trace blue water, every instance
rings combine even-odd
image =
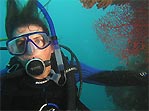
[[[95,31],[94,25],[97,20],[101,17],[105,15],[108,11],[112,9],[112,6],[110,6],[106,9],[105,10],[94,7],[91,9],[86,9],[82,7],[82,5],[79,0],[51,0],[51,1],[47,7],[46,7],[54,23],[54,24],[59,41],[60,44],[63,44],[71,48],[77,56],[80,61],[86,64],[99,69],[106,70],[111,70],[116,67],[120,65],[119,59],[114,56],[114,54],[108,52],[104,45],[100,40]],[[97,85],[84,83],[82,92],[81,99],[91,110],[107,110],[114,109],[114,106],[112,102],[111,98],[107,97],[105,92],[105,88],[106,87]],[[1,0],[0,13],[0,38],[2,38],[6,37],[5,28],[5,17],[6,11],[5,7],[6,5],[5,0]],[[4,68],[8,61],[11,56],[7,51],[1,51],[0,54],[0,69]],[[40,0],[41,3],[44,4],[48,1],[46,0]],[[0,46],[5,46],[5,42],[0,42]]]

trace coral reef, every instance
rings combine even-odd
[[[105,45],[107,49],[108,50],[115,54],[117,57],[121,58],[121,60],[126,62],[126,67],[123,68],[128,70],[143,71],[147,71],[148,73],[149,65],[149,54],[148,45],[149,39],[148,28],[149,24],[148,17],[148,4],[149,6],[148,0],[80,0],[80,2],[84,5],[82,6],[88,9],[89,9],[96,5],[98,9],[101,8],[105,8],[110,5],[115,5],[113,10],[109,12],[103,17],[99,18],[95,25],[95,29],[97,34],[99,38]],[[129,87],[106,87],[106,92],[109,97],[112,97],[113,102],[116,106],[116,109],[119,110],[124,111],[128,110],[137,111],[147,111],[149,110],[148,101],[149,96],[147,95],[149,94],[148,90],[148,86],[141,87],[137,86],[133,86]],[[119,70],[124,70],[122,69],[116,69]]]

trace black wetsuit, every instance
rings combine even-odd
[[[53,103],[57,105],[61,110],[66,110],[67,108],[68,96],[67,87],[66,85],[62,86],[58,86],[56,83],[51,80],[42,84],[36,84],[37,82],[40,83],[44,82],[46,80],[39,80],[41,81],[32,78],[27,75],[23,75],[23,76],[7,79],[3,78],[1,81],[1,110],[38,110],[46,103]],[[85,111],[86,107],[81,103],[79,103],[79,107],[82,107]]]
[[[1,96],[1,104],[2,109],[6,109],[11,110],[9,109],[16,110],[39,110],[41,106],[48,102],[49,103],[53,103],[57,104],[60,108],[61,109],[66,109],[67,99],[66,100],[67,96],[66,88],[64,85],[63,87],[59,86],[51,80],[41,85],[37,84],[36,86],[35,84],[36,80],[26,76],[23,76],[19,77],[15,77],[17,78],[3,80],[1,83],[2,84],[1,89],[2,89]]]
[[[76,107],[80,110],[88,110],[88,108],[83,104],[82,104],[80,100],[78,100],[76,95],[77,95],[75,91],[73,93],[73,89],[71,92],[71,87],[73,87],[70,83],[74,80],[68,80],[72,78],[68,76],[69,75],[73,76],[73,72],[72,75],[70,72],[67,76],[67,81],[65,85],[64,86],[60,86],[56,84],[53,80],[46,81],[46,79],[40,80],[35,79],[27,75],[25,71],[24,73],[19,75],[20,76],[12,77],[5,76],[1,78],[1,104],[0,109],[3,110],[20,110],[18,111],[25,110],[38,110],[45,104],[50,103],[54,104],[58,106],[60,110],[70,110],[75,110],[76,108]],[[76,98],[75,104],[74,102],[71,103],[71,99],[73,99],[73,94]],[[75,85],[73,86],[77,89]],[[76,105],[74,106],[69,106],[71,105]],[[49,110],[48,107],[47,110]],[[68,90],[69,88],[69,92]]]

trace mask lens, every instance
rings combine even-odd
[[[22,37],[24,36],[17,38],[16,38],[8,42],[7,47],[10,52],[10,53],[15,54],[23,54],[25,50],[26,46],[26,37]]]
[[[38,34],[34,34],[34,35],[33,39],[32,37],[30,38],[35,45],[39,48],[42,49],[48,46],[51,40],[50,41],[50,37],[49,37],[44,33],[40,33]]]
[[[7,47],[10,53],[14,55],[20,55],[25,53],[28,42],[32,42],[32,44],[34,44],[37,48],[42,49],[46,48],[47,46],[51,44],[51,40],[49,36],[47,36],[47,34],[43,32],[33,32],[35,33],[30,33],[22,35],[19,37],[17,37],[7,42]]]

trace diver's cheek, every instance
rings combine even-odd
[[[20,61],[23,66],[25,66],[25,64],[26,64],[29,59],[30,61],[29,57],[27,57],[24,55],[20,56],[17,57],[19,61]]]
[[[51,54],[53,53],[49,48],[46,49],[41,51],[41,52],[35,54],[37,55],[34,55],[34,57],[42,59],[43,61],[48,60],[52,59],[51,58]]]

